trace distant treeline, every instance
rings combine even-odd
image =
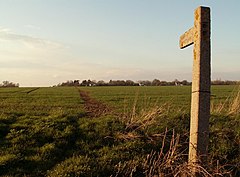
[[[131,80],[111,80],[108,82],[102,80],[98,81],[94,80],[87,79],[89,80],[82,80],[84,81],[76,80],[69,80],[65,82],[61,83],[60,83],[56,86],[176,86],[191,85],[192,83],[185,80],[180,81],[176,79],[173,81],[160,81],[159,79],[155,79],[151,81],[147,80],[142,80],[135,82]],[[212,85],[235,85],[239,84],[239,81],[228,81],[214,80],[216,81],[212,81]]]
[[[0,87],[19,87],[19,84],[18,83],[14,83],[9,81],[3,81],[1,85],[0,83]]]
[[[240,83],[240,81],[233,81],[227,80],[223,81],[220,79],[218,79],[211,82],[212,85],[239,85]]]

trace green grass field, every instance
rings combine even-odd
[[[164,174],[170,176],[186,172],[187,168],[186,164],[187,160],[190,113],[191,87],[186,86],[178,87],[165,87],[82,87],[76,88],[70,87],[34,88],[0,88],[0,176],[7,176],[136,176],[151,176]],[[240,98],[238,86],[213,86],[211,96],[210,142],[209,147],[209,164],[202,173],[205,176],[219,173],[225,176],[231,176],[240,175],[240,112]]]

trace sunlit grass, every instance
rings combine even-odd
[[[0,88],[0,176],[78,176],[137,176],[172,175],[189,174],[189,167],[186,163],[187,159],[190,113],[191,87],[80,87],[81,90],[88,91],[91,97],[102,102],[111,108],[111,114],[105,115],[95,118],[88,117],[84,107],[84,103],[79,94],[79,90],[73,87],[58,87],[54,88]],[[207,176],[214,174],[220,174],[226,176],[236,175],[238,170],[240,130],[239,115],[239,88],[231,86],[213,86],[212,91],[212,112],[210,124],[209,165],[207,169],[200,167],[201,173]],[[223,107],[218,109],[223,102]]]

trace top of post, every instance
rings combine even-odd
[[[194,25],[193,27],[180,36],[179,45],[180,49],[183,49],[193,44],[194,42],[194,38],[195,28],[196,26]],[[194,14],[195,18],[195,22],[194,23],[198,21],[199,22],[203,22],[210,20],[210,7],[200,6],[199,7],[195,9]]]
[[[196,15],[198,13],[203,15],[203,16],[207,16],[208,15],[206,14],[210,14],[210,7],[200,6],[197,8],[196,7],[194,14],[195,14],[195,20],[197,20],[196,17],[197,19],[198,15]],[[204,15],[205,13],[206,15]]]
[[[210,11],[210,7],[204,6],[200,6],[198,7],[194,10],[201,9],[209,9]]]
[[[198,11],[206,13],[209,13],[210,11],[210,7],[203,6],[199,6],[199,7],[195,9],[195,13]]]

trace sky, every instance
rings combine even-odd
[[[211,38],[212,52],[211,56],[212,80],[218,79],[225,80],[240,80],[240,0],[171,0],[167,1],[163,0],[0,0],[0,82],[7,80],[25,86],[51,86],[69,80],[82,80],[86,79],[107,81],[120,79],[125,80],[130,79],[134,81],[156,79],[170,81],[177,79],[191,81],[192,75],[193,46],[189,47],[183,50],[179,49],[179,36],[193,26],[194,18],[194,11],[199,5],[211,7],[212,33]]]

